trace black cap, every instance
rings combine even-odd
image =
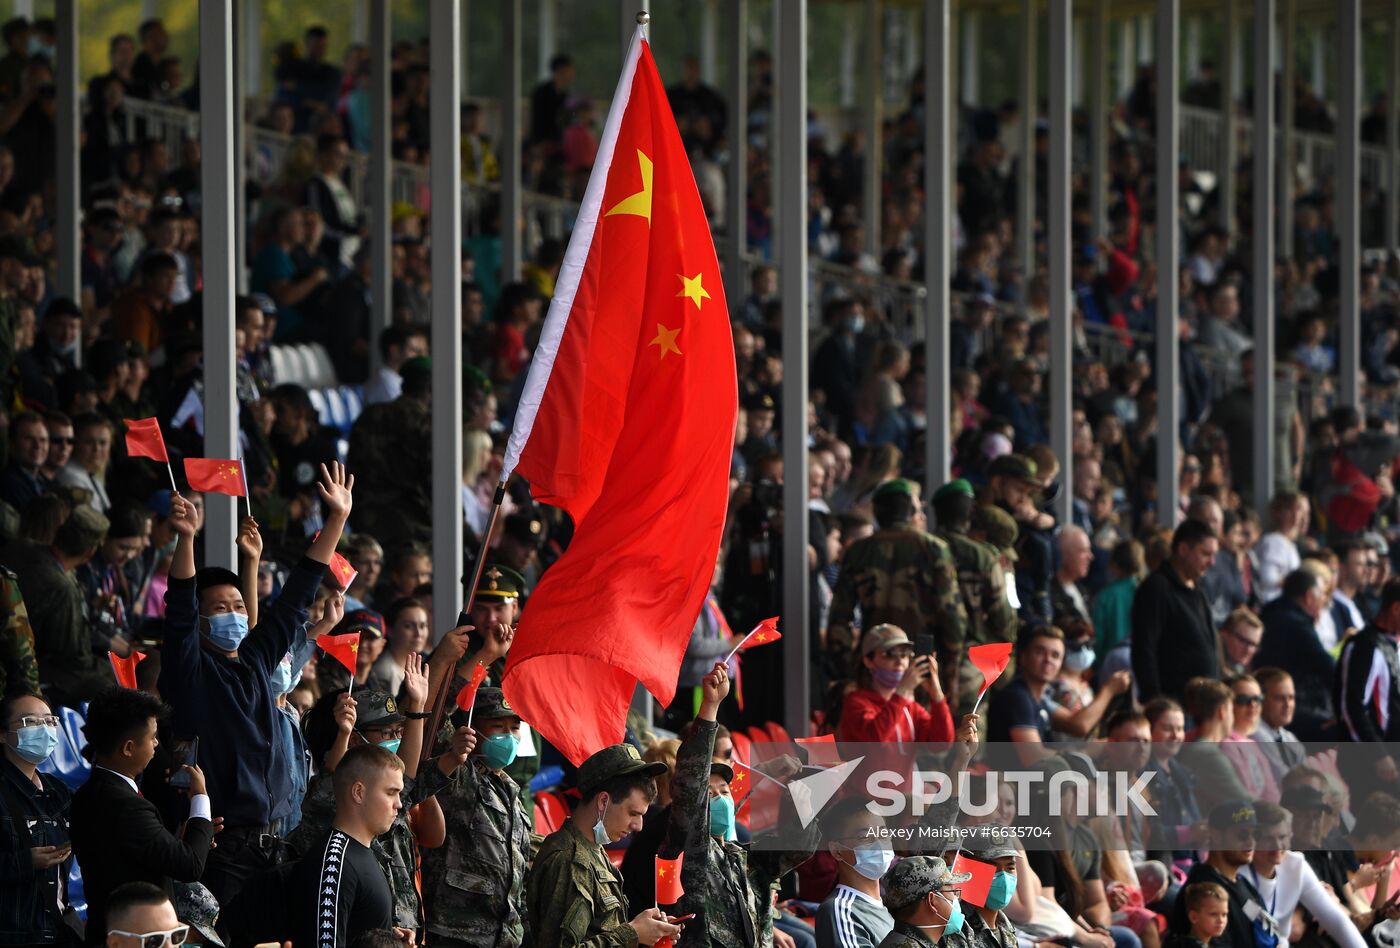
[[[1312,785],[1299,783],[1291,786],[1284,790],[1280,802],[1282,806],[1292,811],[1309,810],[1323,810],[1330,814],[1336,811],[1327,801],[1324,793]]]
[[[614,778],[638,774],[656,777],[670,770],[664,762],[644,762],[634,745],[622,743],[608,746],[596,752],[584,761],[577,771],[577,784],[583,799],[587,800],[594,795],[600,786]]]
[[[718,761],[711,762],[710,776],[719,776],[724,779],[727,783],[732,783],[734,779],[734,769],[730,764]]]
[[[1223,830],[1236,829],[1254,829],[1258,827],[1257,816],[1252,801],[1239,799],[1221,802],[1211,809],[1208,820],[1209,826],[1213,829]]]
[[[506,518],[504,526],[504,537],[511,539],[526,546],[535,547],[539,545],[544,537],[544,524],[540,518],[531,513],[513,513]]]

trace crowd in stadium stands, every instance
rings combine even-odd
[[[1332,404],[1340,278],[1329,179],[1300,188],[1288,256],[1278,262],[1275,492],[1254,496],[1250,230],[1220,228],[1219,191],[1182,166],[1182,232],[1155,233],[1152,67],[1112,110],[1109,232],[1096,240],[1080,154],[1073,203],[1074,391],[1071,458],[1047,448],[1048,283],[1016,264],[1016,167],[1034,160],[1039,249],[1047,199],[1046,129],[1020,154],[1018,106],[960,109],[951,378],[933,378],[884,289],[922,275],[922,82],[874,143],[809,122],[810,249],[842,277],[820,280],[811,368],[809,469],[784,472],[780,428],[784,348],[775,270],[756,264],[747,296],[729,300],[741,398],[724,547],[669,708],[630,717],[626,740],[573,768],[513,712],[497,687],[521,606],[570,541],[570,522],[513,481],[481,589],[456,630],[431,629],[432,565],[429,227],[414,203],[394,208],[392,326],[371,339],[368,230],[345,173],[371,140],[367,50],[351,45],[337,66],[325,28],[276,47],[276,88],[258,123],[294,140],[248,191],[250,289],[235,311],[239,438],[250,498],[237,535],[237,572],[204,568],[201,494],[168,480],[203,451],[199,142],[174,153],[125,117],[129,99],[197,110],[198,97],[159,20],[110,39],[110,69],[88,82],[83,130],[81,298],[54,295],[54,22],[11,19],[0,33],[0,616],[0,944],[78,944],[71,922],[85,909],[88,944],[495,945],[817,945],[1076,945],[1082,948],[1396,946],[1393,857],[1400,846],[1400,765],[1386,746],[1359,760],[1317,753],[1301,741],[1386,742],[1400,735],[1400,581],[1394,575],[1400,322],[1394,271],[1366,267],[1361,282],[1365,411]],[[1013,748],[1019,765],[1092,776],[1100,767],[1154,775],[1155,819],[1117,823],[1063,809],[1064,846],[1047,852],[1020,841],[1029,817],[1006,792],[966,849],[997,872],[975,895],[962,865],[869,838],[885,821],[847,800],[823,813],[799,847],[748,852],[754,740],[781,739],[783,644],[721,662],[744,630],[781,610],[784,477],[807,478],[811,628],[813,667],[812,733],[854,742],[951,744],[965,765],[981,742]],[[468,555],[480,547],[514,409],[565,251],[559,240],[540,241],[520,283],[499,280],[500,241],[488,225],[463,251],[463,499]],[[772,61],[752,53],[745,142],[731,141],[726,103],[689,60],[669,96],[716,231],[741,225],[759,258],[772,255]],[[524,169],[528,189],[576,200],[595,160],[603,110],[575,90],[573,63],[562,53],[530,96]],[[429,149],[427,42],[393,45],[393,156],[420,163]],[[955,479],[931,484],[922,469],[926,385],[952,387]],[[1160,279],[1180,282],[1181,377],[1162,391],[1149,356]],[[461,162],[469,189],[498,179],[501,152],[478,105],[463,106]],[[425,734],[433,694],[459,691],[478,661],[490,669],[471,712]],[[127,453],[125,422],[158,418],[175,471]],[[974,713],[982,680],[968,647],[1014,642],[1015,659]],[[879,258],[862,230],[863,167],[881,162]],[[654,860],[684,853],[684,898],[659,903]],[[1219,108],[1221,85],[1208,65],[1184,92],[1187,102]],[[1157,484],[1155,454],[1167,436],[1184,446],[1175,483]],[[1300,86],[1296,126],[1330,129],[1327,105]],[[1182,243],[1182,271],[1158,275],[1152,249],[1163,238]],[[749,194],[725,195],[723,166],[747,160]],[[1157,430],[1157,398],[1181,400],[1181,430]],[[1384,139],[1384,102],[1364,122],[1367,140]],[[349,633],[360,643],[342,665],[329,637]],[[1256,197],[1240,167],[1238,222]],[[794,776],[786,756],[760,776],[772,783]],[[1162,490],[1178,501],[1168,523],[1154,514]],[[1381,194],[1364,184],[1368,231]],[[1062,492],[1073,495],[1069,523],[1053,513]],[[337,546],[356,573],[327,571]],[[1039,744],[1089,738],[1078,752]]]

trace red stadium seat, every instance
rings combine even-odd
[[[776,742],[783,743],[790,743],[793,739],[782,725],[776,722],[767,722],[766,727],[767,731],[771,739]]]
[[[750,726],[746,732],[751,742],[758,743],[764,743],[772,741],[770,734],[764,728],[757,726]]]
[[[751,742],[748,736],[736,730],[730,733],[735,759],[741,763],[747,765],[751,763]]]
[[[541,792],[534,795],[536,815],[535,820],[536,832],[542,835],[547,835],[563,826],[568,817],[568,809],[561,799],[553,793]]]

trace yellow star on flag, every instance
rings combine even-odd
[[[674,352],[678,355],[683,355],[676,344],[676,339],[682,328],[669,329],[663,325],[657,323],[657,336],[648,343],[660,347],[660,358],[664,360],[665,355],[669,352]]]
[[[652,210],[653,184],[653,162],[639,149],[637,154],[642,182],[642,190],[625,198],[612,208],[606,212],[605,216],[622,215],[634,215],[644,217],[650,225]]]
[[[711,298],[709,293],[702,286],[703,272],[692,277],[687,277],[682,274],[677,274],[683,283],[683,289],[676,297],[684,297],[693,301],[699,311],[702,307],[701,300]]]
[[[357,654],[359,646],[359,642],[355,642],[350,645],[350,649],[352,652]]]

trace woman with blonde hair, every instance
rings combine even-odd
[[[463,433],[463,466],[462,483],[463,515],[466,526],[479,538],[488,525],[501,463],[493,454],[494,443],[491,435],[486,430],[471,428]],[[515,505],[507,494],[502,504],[501,520],[514,511]]]

